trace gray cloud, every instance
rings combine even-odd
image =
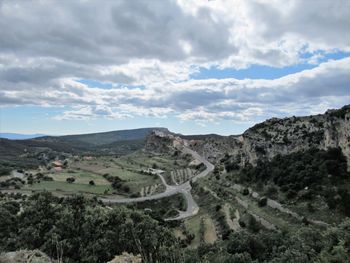
[[[270,41],[279,41],[284,37],[288,38],[288,34],[294,34],[302,41],[308,44],[316,46],[328,46],[328,48],[343,48],[349,50],[350,42],[350,35],[347,33],[350,25],[350,3],[348,0],[326,1],[325,0],[313,1],[293,0],[295,1],[276,1],[272,3],[269,1],[249,1],[248,9],[253,20],[256,24],[260,26],[263,37]]]
[[[176,114],[180,118],[186,120],[191,119],[195,120],[200,119],[216,120],[223,119],[244,120],[258,116],[282,115],[287,112],[304,113],[311,113],[324,110],[325,107],[338,107],[350,101],[350,77],[348,73],[350,69],[350,58],[324,63],[314,69],[298,73],[274,80],[238,80],[234,79],[214,80],[194,80],[173,84],[172,89],[160,91],[156,88],[140,89],[122,88],[100,89],[92,88],[70,79],[52,81],[52,87],[38,94],[33,92],[29,89],[9,90],[0,92],[0,100],[1,104],[32,105],[55,105],[60,106],[69,105],[75,107],[64,114],[64,118],[70,118],[79,119],[91,117],[123,118],[127,116],[138,115],[157,116],[161,117],[170,113]]]
[[[1,51],[31,57],[52,57],[75,63],[88,64],[109,65],[125,63],[134,58],[156,58],[162,60],[182,60],[187,56],[179,40],[187,41],[192,47],[192,56],[207,57],[215,57],[226,56],[234,51],[234,47],[228,43],[228,26],[221,22],[216,22],[211,18],[209,10],[201,9],[196,16],[187,14],[173,1],[137,1],[104,1],[103,3],[92,1],[4,1],[1,10],[0,29],[2,33],[0,41]]]
[[[291,65],[302,61],[301,53],[306,49],[320,49],[326,52],[333,49],[350,50],[350,38],[348,31],[350,24],[349,2],[345,0],[329,1],[277,1],[219,1],[197,1],[193,2],[169,0],[140,1],[50,1],[15,1],[5,0],[0,2],[0,102],[2,106],[35,105],[69,106],[73,108],[65,112],[61,118],[82,119],[92,117],[123,118],[127,116],[142,115],[162,117],[172,113],[183,119],[229,119],[240,120],[257,115],[278,114],[289,109],[297,112],[332,106],[339,106],[350,97],[349,59],[325,63],[312,70],[299,73],[275,80],[189,80],[190,73],[201,67],[217,66],[228,67],[246,66],[252,63],[277,66]],[[80,78],[113,83],[113,88],[108,89],[92,88],[77,82]],[[126,85],[135,85],[143,88],[123,87]]]

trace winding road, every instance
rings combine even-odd
[[[179,220],[187,218],[193,216],[197,214],[199,210],[197,203],[193,199],[191,192],[192,187],[191,186],[190,181],[194,182],[203,177],[207,176],[210,172],[214,170],[214,165],[209,162],[201,156],[196,152],[192,150],[187,147],[183,146],[182,151],[187,154],[191,154],[193,158],[194,158],[202,163],[206,166],[206,169],[197,175],[196,175],[190,180],[182,184],[176,185],[168,185],[162,175],[158,174],[166,188],[166,190],[161,193],[143,197],[133,198],[118,199],[110,198],[99,198],[102,202],[110,204],[142,202],[150,200],[155,200],[175,195],[176,194],[183,194],[187,202],[187,207],[186,211],[177,211],[180,213],[177,217],[165,219],[166,221]]]

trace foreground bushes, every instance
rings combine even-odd
[[[260,262],[279,263],[307,263],[311,262],[318,263],[346,263],[350,262],[350,255],[349,251],[350,243],[350,221],[349,219],[336,227],[332,227],[324,231],[308,227],[300,227],[299,231],[294,231],[289,233],[261,231],[257,233],[253,233],[245,231],[231,233],[227,241],[216,243],[212,245],[203,244],[195,251],[191,251],[185,254],[187,263],[198,262],[225,263],[256,263]]]
[[[18,203],[5,203],[0,205],[0,251],[12,251],[22,249],[39,249],[54,258],[63,258],[63,262],[106,262],[124,251],[136,254],[141,254],[144,262],[176,262],[180,252],[177,248],[176,240],[170,231],[148,216],[136,211],[120,207],[108,209],[94,200],[88,200],[81,196],[77,196],[66,199],[58,199],[48,193],[33,195],[23,206],[21,213]]]

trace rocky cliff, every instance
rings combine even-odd
[[[270,119],[256,125],[246,131],[242,135],[234,136],[214,136],[212,135],[204,136],[199,139],[189,140],[187,139],[189,146],[213,162],[220,160],[223,156],[228,154],[232,160],[240,166],[250,163],[255,165],[259,159],[267,159],[269,160],[278,154],[282,155],[313,147],[324,149],[332,147],[340,147],[350,165],[350,105],[337,110],[329,110],[324,114],[302,117],[293,117],[281,119],[275,118]]]
[[[282,119],[273,118],[257,125],[247,130],[241,137],[242,146],[241,151],[243,156],[242,163],[247,162],[255,164],[259,158],[265,158],[270,159],[278,154],[285,154],[313,147],[321,149],[326,149],[332,147],[340,147],[350,164],[350,106],[346,106],[338,110],[328,110],[325,114],[303,117],[294,117]]]

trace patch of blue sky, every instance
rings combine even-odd
[[[91,79],[78,79],[77,81],[80,83],[84,84],[92,88],[108,89],[115,88],[121,88],[126,87],[130,89],[142,89],[146,88],[142,85],[129,85],[118,83],[102,82],[97,80]]]
[[[65,108],[53,107],[27,106],[22,106],[18,107],[8,107],[0,109],[0,132],[30,133],[42,133],[49,134],[60,134],[62,129],[53,118],[55,116],[61,114],[64,109]]]
[[[282,77],[291,74],[316,67],[316,65],[304,64],[300,65],[295,65],[282,68],[278,68],[269,66],[259,65],[253,65],[245,69],[241,69],[237,70],[233,68],[219,69],[218,67],[204,68],[200,68],[199,72],[195,73],[191,75],[191,79],[218,79],[233,78],[242,80],[243,79],[274,79]]]
[[[303,63],[293,65],[279,68],[270,66],[254,64],[247,68],[243,69],[239,69],[229,68],[221,69],[214,66],[209,68],[205,68],[201,67],[198,71],[189,76],[192,79],[218,79],[233,78],[242,80],[243,79],[276,79],[281,77],[317,67],[320,63],[325,62],[329,60],[339,60],[350,56],[350,52],[336,51],[329,53],[322,51],[315,51],[317,52],[310,53],[306,52],[299,55]],[[319,55],[317,59],[317,63],[307,63],[314,55]]]
[[[217,133],[223,135],[240,134],[249,127],[253,126],[254,122],[246,122],[238,123],[231,120],[222,120],[215,123],[198,123],[193,120],[180,121],[175,114],[171,114],[164,118],[160,118],[149,116],[135,116],[131,118],[121,119],[108,119],[99,117],[87,120],[58,120],[53,117],[62,115],[64,111],[72,109],[70,107],[54,108],[45,108],[38,106],[23,106],[19,107],[2,108],[0,111],[0,133],[10,132],[27,134],[36,133],[51,135],[81,134],[116,130],[131,129],[147,127],[165,127],[174,132],[185,134],[200,134]]]
[[[323,50],[319,50],[312,52],[303,52],[299,55],[301,59],[308,59],[315,55],[320,55],[320,62],[325,62],[329,60],[337,60],[345,58],[350,56],[350,52],[349,52],[338,50],[334,49],[336,50],[334,50],[327,52]]]
[[[90,87],[93,87],[105,89],[109,89],[113,87],[113,84],[108,82],[101,82],[96,80],[90,79],[79,79],[77,81]]]

